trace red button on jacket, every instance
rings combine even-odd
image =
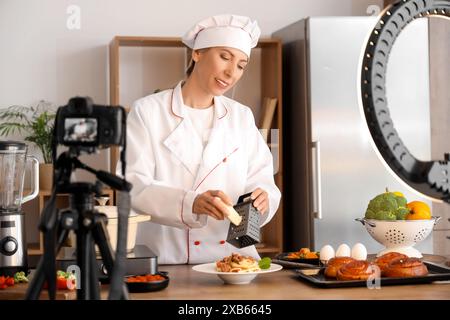
[[[221,239],[220,244],[225,244],[225,242],[226,241],[222,240]]]
[[[195,240],[194,245],[199,245],[200,243],[200,241],[196,241]]]

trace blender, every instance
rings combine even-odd
[[[25,227],[24,214],[21,209],[22,204],[33,199],[38,195],[39,189],[38,183],[39,179],[38,160],[34,157],[27,155],[27,147],[24,143],[12,141],[0,141],[0,275],[5,275],[12,276],[16,272],[21,271],[28,272],[27,251],[27,247],[25,235]],[[23,190],[26,167],[28,162],[31,162],[31,193],[23,197]]]

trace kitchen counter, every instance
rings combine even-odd
[[[249,285],[225,285],[216,275],[201,273],[192,270],[192,265],[161,265],[158,270],[169,272],[170,284],[166,289],[157,292],[139,293],[130,293],[130,299],[135,300],[145,299],[182,300],[312,300],[316,299],[325,300],[329,299],[338,300],[355,300],[359,299],[372,300],[397,300],[401,299],[420,300],[450,300],[450,281],[413,285],[383,286],[379,289],[369,289],[365,287],[343,288],[328,289],[315,287],[297,278],[292,269],[284,269],[277,272],[258,275]],[[24,299],[27,284],[20,284],[5,290],[0,290],[0,299]],[[57,299],[76,299],[76,291],[58,291]],[[103,285],[101,298],[106,300],[108,293],[108,287]],[[41,298],[46,299],[46,291]]]
[[[365,287],[324,289],[315,287],[303,281],[297,279],[293,271],[289,269],[276,272],[258,275],[249,285],[225,285],[216,275],[200,273],[193,270],[191,265],[175,265],[167,266],[161,265],[159,270],[169,272],[170,282],[168,287],[162,291],[145,293],[130,293],[130,299],[141,299],[208,300],[212,299],[223,300],[235,300],[248,299],[263,300],[268,299],[275,300],[332,299],[340,300],[365,299],[373,300],[382,299],[446,300],[450,300],[450,281],[428,284],[389,286],[383,286],[379,289],[369,289]]]

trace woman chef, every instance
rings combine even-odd
[[[261,226],[270,221],[278,207],[281,195],[273,180],[273,165],[271,153],[255,125],[251,109],[222,95],[235,85],[241,77],[248,63],[251,49],[256,46],[260,33],[258,25],[247,17],[232,15],[221,15],[208,18],[195,25],[181,40],[192,49],[192,63],[186,80],[179,82],[176,87],[137,100],[128,116],[127,129],[127,180],[134,185],[131,193],[132,207],[136,212],[151,215],[151,221],[139,224],[136,242],[146,245],[154,251],[160,264],[196,264],[218,260],[234,252],[259,258],[254,246],[238,249],[226,242],[229,224],[224,206],[236,203],[240,195],[251,192],[254,206],[262,213]]]

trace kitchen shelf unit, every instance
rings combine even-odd
[[[38,242],[29,242],[27,245],[27,251],[28,255],[42,255],[44,247],[43,234],[39,232]],[[51,196],[51,190],[40,190],[37,199],[38,203],[39,221],[40,223],[40,218],[44,207],[47,202]],[[56,207],[59,209],[67,208],[69,205],[69,194],[58,194],[56,201]],[[110,201],[113,201],[114,197],[114,190],[110,189],[102,189],[102,195],[106,195],[110,197]]]
[[[277,185],[283,194],[282,141],[282,45],[278,39],[266,38],[259,41],[257,48],[261,50],[261,61],[258,67],[260,72],[259,84],[261,89],[261,102],[266,97],[277,98],[277,108],[272,123],[272,129],[278,129],[278,142],[269,141],[273,151],[278,154],[278,159],[277,172],[274,178]],[[120,60],[121,48],[130,47],[177,48],[186,49],[186,58],[190,51],[185,47],[180,38],[174,37],[147,37],[125,36],[116,36],[110,43],[109,49],[110,77],[110,105],[121,105]],[[270,222],[262,228],[261,236],[263,241],[256,246],[260,253],[266,255],[271,255],[283,251],[283,202],[281,201],[278,211]],[[116,165],[119,158],[119,148],[111,148],[111,171],[115,172]]]

